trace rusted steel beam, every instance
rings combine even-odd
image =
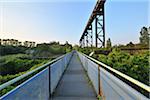
[[[90,25],[91,26],[95,18],[96,21],[97,17],[98,16],[103,16],[103,20],[102,18],[103,24],[102,29],[103,31],[102,36],[103,34],[103,39],[101,40],[103,40],[101,44],[102,44],[102,47],[106,46],[105,45],[105,30],[104,15],[104,4],[106,0],[98,0],[95,7],[94,8],[91,15],[85,28],[79,42],[83,41],[83,39],[86,35],[87,36],[88,33],[87,30],[91,30],[90,27],[91,29]],[[95,27],[96,31],[95,36],[96,34],[95,38],[96,37],[95,41],[96,39],[95,43],[96,41],[95,46],[98,47],[98,40],[100,40],[100,38],[98,34],[99,34],[99,32],[97,28],[98,28],[98,24],[97,26],[98,21],[97,20],[95,25],[97,25]]]

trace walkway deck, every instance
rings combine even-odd
[[[77,54],[74,54],[70,62],[68,67],[63,76],[60,82],[57,87],[53,97],[52,100],[96,100],[96,95],[92,86],[92,85],[89,84],[89,81],[85,72],[77,56]]]

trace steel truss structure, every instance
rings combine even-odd
[[[105,25],[104,10],[104,5],[106,0],[98,0],[94,9],[91,15],[85,28],[81,37],[79,41],[80,47],[92,47],[96,46],[95,47],[99,48],[101,47],[105,47]],[[95,40],[95,45],[94,45],[93,40]],[[95,33],[95,36],[93,36],[94,34],[92,33]],[[95,25],[92,24],[95,22]],[[93,32],[94,31],[96,32]]]

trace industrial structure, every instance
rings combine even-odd
[[[105,22],[104,9],[104,5],[106,0],[98,0],[96,5],[91,15],[85,28],[81,37],[79,41],[80,47],[99,47],[97,48],[101,47],[105,47]],[[95,37],[94,35],[95,32]],[[94,24],[95,22],[95,26]],[[95,39],[95,43],[94,41]]]
[[[77,51],[72,51],[61,56],[45,64],[27,72],[7,82],[0,85],[0,92],[6,89],[10,86],[15,86],[12,90],[1,96],[0,95],[0,100],[123,100],[150,100],[150,86],[146,85],[135,79],[97,60],[87,55]],[[104,8],[105,0],[98,0],[96,5],[84,30],[79,42],[82,48],[87,47],[95,47],[99,48],[101,47],[105,47],[105,29],[104,12]],[[32,46],[27,40],[23,43],[27,46]],[[95,25],[92,24],[95,20]],[[95,36],[93,35],[95,30]],[[18,84],[17,86],[14,85]]]

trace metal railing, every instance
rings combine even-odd
[[[101,96],[107,100],[118,100],[122,99],[131,100],[148,100],[148,97],[147,97],[138,91],[133,88],[128,84],[125,82],[121,80],[121,78],[129,82],[131,82],[129,83],[135,85],[140,88],[141,88],[148,93],[150,93],[150,87],[128,76],[106,65],[101,62],[98,61],[82,53],[77,52],[80,59],[83,65],[83,66],[87,73],[90,79],[97,94]]]
[[[69,52],[71,53],[68,53],[55,59],[48,63],[22,75],[7,82],[1,85],[0,86],[0,90],[4,89],[13,84],[18,82],[19,81],[40,70],[42,70],[36,74],[32,77],[27,80],[21,84],[19,85],[15,88],[4,95],[0,97],[0,100],[34,100],[46,100],[50,99],[58,83],[66,68],[67,67],[70,60],[73,52]]]

